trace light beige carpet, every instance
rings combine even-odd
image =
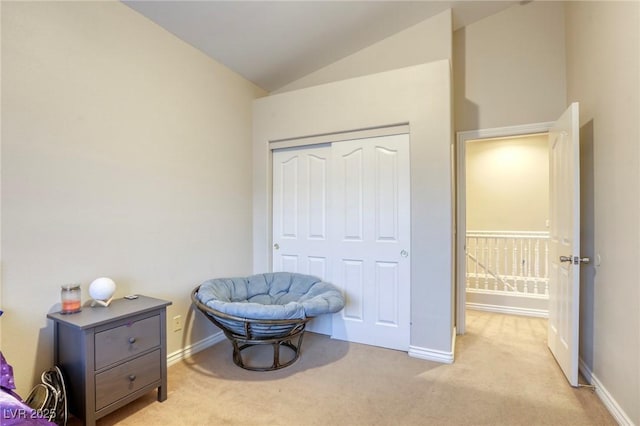
[[[546,320],[468,311],[466,335],[457,338],[455,364],[447,365],[412,358],[402,352],[333,340],[325,336],[306,333],[302,357],[291,366],[276,372],[250,372],[235,366],[231,359],[231,345],[225,341],[169,368],[169,397],[164,403],[155,402],[155,391],[100,420],[99,425],[366,425],[616,425],[592,389],[570,387],[546,346]]]

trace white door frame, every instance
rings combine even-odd
[[[531,124],[457,132],[456,145],[456,168],[457,172],[456,181],[456,204],[457,208],[456,215],[456,313],[456,334],[465,334],[466,288],[465,282],[466,272],[465,249],[466,237],[466,142],[474,140],[516,136],[548,132],[555,122],[543,122]]]

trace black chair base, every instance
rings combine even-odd
[[[258,320],[237,317],[217,311],[201,303],[196,297],[198,288],[192,292],[191,298],[194,305],[199,310],[214,324],[222,330],[227,338],[233,343],[233,362],[238,366],[244,369],[254,371],[271,371],[280,369],[291,365],[300,357],[303,338],[306,324],[311,318],[279,320]],[[265,367],[250,365],[243,359],[241,352],[251,347],[271,345],[273,349],[273,362],[271,366]],[[281,346],[293,352],[293,358],[283,363],[280,360],[280,350]]]
[[[233,360],[236,365],[244,369],[254,371],[272,371],[287,367],[295,362],[299,357],[304,334],[304,326],[294,334],[282,338],[278,338],[255,340],[249,340],[235,336],[227,336],[233,345]],[[242,357],[242,351],[251,347],[271,345],[273,349],[273,362],[271,366],[265,367],[249,365]],[[280,360],[280,348],[283,347],[292,350],[293,358],[283,363]]]

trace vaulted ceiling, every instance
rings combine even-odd
[[[519,2],[513,1],[343,1],[175,1],[123,0],[124,3],[180,38],[266,90],[272,91],[450,8],[453,12],[455,30],[497,12]]]

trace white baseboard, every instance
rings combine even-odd
[[[173,352],[167,356],[167,361],[168,367],[203,350],[221,341],[225,340],[225,335],[220,331],[210,336],[195,343],[189,345],[177,351]]]
[[[448,364],[452,364],[454,359],[453,353],[451,352],[442,351],[419,347],[414,346],[410,346],[408,352],[409,356],[416,358]]]
[[[588,382],[595,387],[596,396],[598,396],[620,426],[634,426],[634,424],[629,417],[619,405],[603,385],[587,366],[581,358],[579,361],[579,370]]]
[[[548,318],[548,310],[537,309],[517,307],[511,307],[499,305],[484,304],[478,303],[466,302],[466,308],[474,310],[490,312],[507,314],[525,316],[544,318]]]
[[[409,348],[408,355],[412,357],[421,359],[443,363],[448,364],[452,364],[454,361],[455,348],[456,336],[456,329],[455,326],[453,330],[452,341],[452,347],[450,352],[444,351],[431,349],[410,345]]]

